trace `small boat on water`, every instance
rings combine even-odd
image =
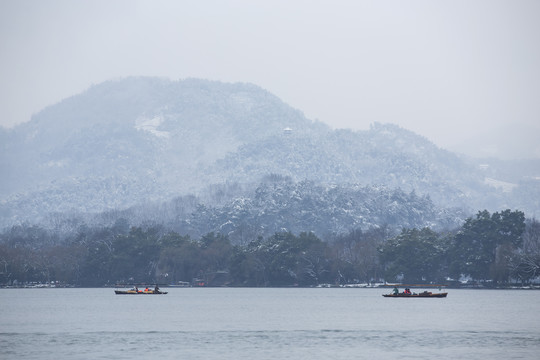
[[[396,284],[394,285],[386,285],[389,286],[394,286],[393,292],[389,294],[383,294],[382,297],[406,298],[443,298],[447,297],[448,293],[444,292],[434,293],[430,291],[425,291],[417,293],[411,291],[409,287],[439,287],[439,292],[442,287],[447,285],[410,285]],[[405,287],[404,292],[399,292],[398,287]]]
[[[158,295],[167,294],[167,292],[164,292],[160,290],[158,286],[157,286],[153,289],[149,289],[148,287],[143,290],[139,290],[137,287],[127,290],[115,290],[115,294],[118,295]]]
[[[384,294],[381,296],[385,297],[414,298],[440,298],[447,297],[448,293],[447,292],[439,293],[434,293],[426,291],[419,293],[414,293],[408,294],[404,293],[390,294]]]

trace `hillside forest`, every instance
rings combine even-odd
[[[538,281],[540,264],[539,225],[535,218],[540,211],[540,158],[512,160],[472,158],[440,148],[428,139],[396,125],[374,122],[365,130],[335,129],[317,120],[313,120],[258,85],[194,79],[174,80],[150,77],[131,77],[103,82],[39,111],[30,121],[9,129],[0,129],[0,286],[17,286],[34,283],[53,283],[60,286],[113,286],[117,283],[202,284],[209,286],[295,286],[340,285],[378,282],[453,283],[474,282],[486,287]]]
[[[61,238],[53,231],[34,225],[12,227],[0,235],[0,284],[19,286],[30,283],[52,283],[62,286],[96,287],[140,283],[175,284],[185,282],[206,286],[249,286],[253,287],[339,285],[376,282],[433,283],[457,284],[459,280],[466,279],[482,286],[504,286],[510,283],[527,284],[540,275],[540,223],[534,219],[526,219],[523,212],[507,210],[490,214],[486,209],[467,219],[462,226],[451,231],[435,231],[429,228],[404,228],[396,236],[385,226],[354,230],[344,234],[322,238],[311,232],[277,232],[270,236],[253,238],[243,244],[233,244],[227,235],[212,232],[195,239],[167,229],[163,226],[131,226],[126,219],[118,219],[112,226],[82,227],[74,234]]]

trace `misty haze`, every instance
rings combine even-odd
[[[412,358],[535,359],[540,349],[540,221],[540,108],[537,101],[540,94],[540,3],[533,1],[370,1],[254,3],[242,0],[200,2],[127,0],[66,2],[62,0],[39,1],[0,1],[0,309],[0,338],[6,358],[55,359],[137,358],[242,359],[381,359]]]

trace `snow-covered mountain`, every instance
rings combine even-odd
[[[195,194],[204,200],[206,191],[216,184],[238,184],[251,192],[268,175],[285,176],[296,184],[306,180],[327,186],[381,186],[429,196],[437,206],[466,208],[470,210],[515,207],[534,215],[539,213],[538,195],[540,186],[537,179],[505,176],[501,163],[482,164],[438,148],[427,139],[394,125],[375,124],[367,131],[332,130],[324,124],[307,120],[301,112],[282,102],[279,98],[252,84],[233,84],[193,79],[177,81],[155,78],[127,78],[95,85],[83,93],[64,100],[37,113],[31,121],[9,130],[0,129],[1,150],[0,157],[0,224],[5,226],[26,221],[38,222],[52,213],[83,213],[122,209],[149,202],[165,202],[179,196]]]

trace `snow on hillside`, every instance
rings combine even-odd
[[[524,179],[524,166],[508,167],[507,163],[493,162],[487,170],[479,168],[478,163],[438,148],[428,140],[410,131],[391,124],[375,124],[367,131],[332,130],[324,124],[306,119],[303,114],[268,92],[252,84],[232,84],[194,79],[175,81],[153,78],[126,78],[95,85],[83,93],[67,99],[36,114],[30,122],[0,133],[3,142],[0,157],[0,226],[16,223],[41,221],[53,213],[95,213],[125,209],[150,202],[167,202],[176,197],[195,195],[201,198],[215,198],[203,203],[210,208],[221,206],[235,197],[215,194],[207,196],[208,189],[230,186],[237,190],[251,188],[269,176],[288,177],[293,183],[314,182],[328,196],[327,186],[348,187],[352,186],[384,188],[428,198],[437,209],[459,208],[471,213],[483,208],[493,211],[508,207],[517,208],[531,214],[540,214],[540,204],[534,200],[540,192],[540,182]],[[324,202],[338,219],[350,217],[347,227],[374,224],[359,212],[366,204],[359,201]],[[316,226],[320,215],[302,208],[318,198],[303,195],[304,201],[296,201],[299,192],[286,193],[293,198],[268,197],[268,207],[278,201],[287,202],[301,215],[298,221],[307,228]],[[400,202],[381,201],[370,204],[371,208],[380,207],[379,222],[391,215],[400,220]],[[258,209],[263,215],[271,215],[271,207]],[[294,228],[294,224],[281,224],[285,228]],[[230,224],[228,218],[219,225]]]
[[[136,120],[135,128],[138,130],[146,131],[158,137],[167,138],[171,136],[170,132],[158,130],[159,126],[163,123],[163,118],[159,116],[154,117],[150,118],[141,117]]]

